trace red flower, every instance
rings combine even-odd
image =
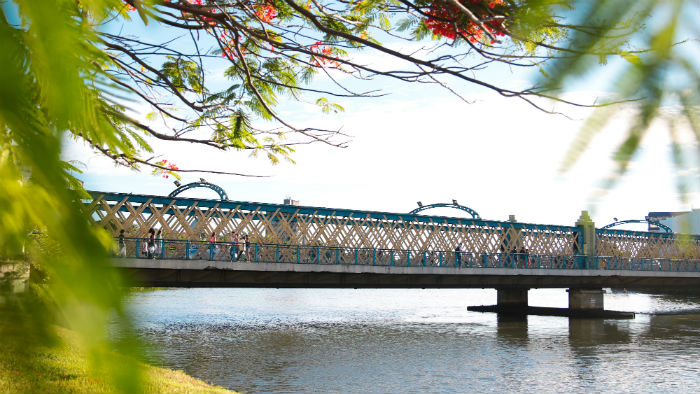
[[[130,4],[125,1],[127,0],[122,0],[124,3],[126,7],[126,10],[130,12],[136,10],[136,8]]]
[[[256,8],[256,12],[255,14],[257,18],[264,22],[269,22],[276,17],[277,11],[274,6],[270,4],[261,5]]]
[[[424,22],[426,26],[435,34],[454,40],[458,33],[466,37],[469,42],[475,43],[483,40],[485,35],[484,29],[466,17],[460,9],[456,6],[443,0],[435,0],[432,4],[428,13],[430,16]],[[488,5],[488,7],[493,9],[498,5],[503,4],[503,0],[470,0],[472,6],[467,6],[481,19],[493,15],[492,13],[478,6]],[[492,20],[484,23],[486,29],[491,35],[500,36],[506,35],[502,32],[504,29],[503,20]],[[467,0],[460,0],[464,3]]]
[[[310,51],[328,56],[332,55],[332,47],[324,46],[322,41],[318,41],[309,47]],[[339,63],[335,60],[324,57],[319,57],[312,55],[310,59],[311,63],[317,66],[324,65],[330,65],[335,67],[339,67]]]

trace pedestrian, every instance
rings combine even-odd
[[[125,230],[121,228],[118,238],[118,248],[119,246],[118,256],[125,257],[126,257],[126,253],[125,234]]]
[[[522,245],[519,251],[519,267],[522,268],[526,268],[528,264],[528,253],[527,249],[523,246]]]
[[[213,260],[215,255],[216,255],[217,250],[216,249],[216,236],[215,232],[213,232],[209,239],[210,245],[210,260]]]
[[[155,246],[155,230],[151,227],[148,232],[149,236],[147,244],[147,258],[151,259],[154,258]]]
[[[240,251],[238,256],[238,260],[247,261],[247,250],[250,245],[250,243],[248,239],[248,235],[244,234],[243,237],[242,242],[240,242]]]
[[[461,265],[461,243],[457,245],[455,249],[455,265],[456,267],[460,267]]]
[[[229,238],[231,245],[229,250],[230,258],[231,261],[236,261],[237,253],[237,251],[238,237],[236,232],[231,232]]]
[[[159,229],[156,234],[155,239],[155,256],[153,257],[161,256],[162,254],[163,240],[162,231],[163,230]]]
[[[249,236],[246,234],[244,238],[245,252],[246,250],[245,256],[247,262],[248,259],[248,254],[251,248],[251,243],[249,239]]]

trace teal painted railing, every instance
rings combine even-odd
[[[155,245],[149,245],[148,239],[136,238],[124,238],[124,245],[117,245],[116,255],[120,257],[169,259],[174,260],[238,261],[268,263],[323,264],[450,267],[467,268],[553,269],[591,269],[670,272],[698,272],[700,268],[700,260],[692,259],[671,259],[600,256],[590,258],[580,255],[566,256],[520,253],[478,253],[466,251],[410,250],[362,248],[310,245],[265,244],[253,243],[247,245],[218,242],[160,239],[155,241]]]

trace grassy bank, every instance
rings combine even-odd
[[[70,331],[59,329],[61,345],[49,348],[39,348],[28,354],[8,343],[0,343],[0,393],[107,393],[114,392],[114,386],[110,384],[108,375],[89,371],[87,358]],[[176,371],[145,365],[145,382],[144,393],[235,393],[221,387],[211,385],[191,377],[181,371]]]

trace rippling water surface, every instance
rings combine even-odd
[[[131,301],[141,334],[154,345],[150,355],[153,364],[184,371],[195,377],[245,393],[431,393],[504,392],[700,392],[700,299],[638,294],[605,294],[606,309],[638,312],[633,320],[596,320],[530,316],[524,320],[500,319],[495,315],[466,311],[468,305],[495,304],[496,290],[314,289],[174,289],[133,294]],[[530,305],[566,307],[568,300],[565,290],[530,290]]]

